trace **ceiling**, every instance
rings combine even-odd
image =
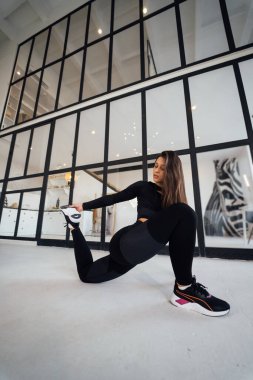
[[[0,0],[0,44],[7,40],[9,40],[20,43],[28,38],[32,35],[64,16],[73,10],[86,3],[86,0],[42,0]]]

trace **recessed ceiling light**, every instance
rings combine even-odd
[[[143,9],[143,13],[144,15],[147,14],[148,10],[145,6]]]
[[[121,155],[118,153],[117,152],[116,157],[119,157]]]
[[[98,29],[98,34],[100,34],[100,36],[103,32],[101,28]]]
[[[21,73],[20,71],[19,71],[17,71],[17,75],[19,75],[20,77]]]
[[[195,105],[194,104],[191,108],[192,110],[196,110],[197,106]]]
[[[91,134],[95,134],[96,133],[94,129],[93,131],[92,129]]]

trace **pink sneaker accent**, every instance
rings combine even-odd
[[[183,305],[189,303],[189,301],[182,299],[178,299],[175,301],[181,305]]]

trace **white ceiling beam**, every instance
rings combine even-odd
[[[7,21],[0,16],[0,28],[3,33],[11,40],[16,42],[19,38],[19,33],[17,29],[14,25],[12,25]]]

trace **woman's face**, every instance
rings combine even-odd
[[[165,159],[162,157],[158,157],[158,158],[155,162],[153,169],[153,180],[157,185],[162,187],[164,179],[165,173]]]

